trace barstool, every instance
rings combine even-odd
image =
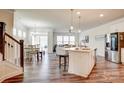
[[[67,58],[69,58],[68,53],[65,49],[64,51],[64,47],[57,47],[56,50],[56,55],[59,56],[59,67],[60,69],[62,65],[61,58],[64,58],[64,64],[63,62],[64,66],[64,71],[66,71],[67,62]]]
[[[95,60],[95,64],[96,66],[97,59],[97,55],[96,51],[97,53],[97,48],[95,48],[94,50],[95,54],[94,52]]]
[[[67,55],[59,55],[59,68],[61,68],[62,64],[61,62],[61,58],[64,58],[64,71],[66,71],[67,63],[67,58],[69,58],[69,56]]]

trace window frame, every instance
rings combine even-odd
[[[61,45],[66,44],[75,45],[76,43],[75,36],[73,35],[69,36],[71,35],[60,35],[56,36],[56,43],[57,45]],[[58,37],[61,37],[62,39],[62,41],[60,41],[59,42]],[[67,42],[64,38],[64,37],[68,37]],[[71,38],[72,37],[74,37],[74,40],[72,41]],[[73,42],[73,44],[71,43],[72,42]],[[62,43],[59,43],[60,42]],[[66,42],[68,43],[65,43]]]
[[[18,32],[18,37],[22,38],[23,33],[22,30],[19,29]]]

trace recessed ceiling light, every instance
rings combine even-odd
[[[100,13],[100,17],[103,17],[105,15],[101,14]]]
[[[78,15],[80,15],[80,12],[75,13]]]

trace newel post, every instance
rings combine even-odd
[[[5,27],[6,24],[4,22],[0,22],[0,52],[3,56],[3,61],[5,58],[4,59],[5,54],[4,51],[5,53],[4,49],[5,45],[4,39]]]
[[[20,40],[20,65],[23,69],[24,71],[24,40]]]

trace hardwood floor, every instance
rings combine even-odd
[[[25,70],[24,75],[20,75],[4,81],[4,83],[11,82],[11,83],[14,82],[32,83],[34,82],[35,83],[117,83],[115,82],[119,83],[124,82],[124,65],[120,64],[113,63],[108,61],[105,61],[104,58],[98,57],[98,59],[96,65],[91,73],[88,78],[84,78],[79,76],[73,75],[66,72],[63,72],[63,70],[60,70],[58,64],[59,64],[58,59],[56,56],[51,54],[52,55],[46,56],[48,55],[44,56],[43,57],[42,61],[36,62],[35,60],[32,62],[25,62]]]

